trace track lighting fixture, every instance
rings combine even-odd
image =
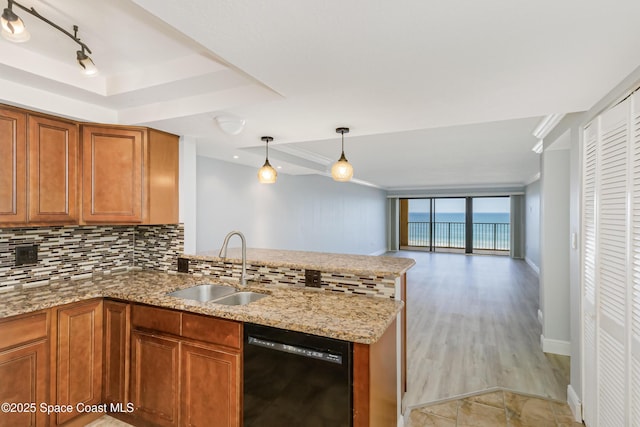
[[[336,129],[336,132],[342,134],[342,151],[341,156],[337,162],[332,166],[331,170],[331,174],[334,180],[342,182],[346,182],[351,180],[353,176],[353,168],[346,158],[344,154],[344,134],[349,132],[349,128],[341,127]]]
[[[260,183],[267,184],[275,183],[277,178],[277,172],[270,164],[268,158],[268,143],[274,139],[269,136],[264,136],[260,139],[266,142],[266,159],[264,165],[259,169],[258,174],[258,178]]]
[[[78,36],[78,26],[74,25],[72,34],[48,19],[38,13],[33,7],[28,8],[13,0],[8,0],[8,5],[4,10],[0,18],[0,22],[2,27],[2,36],[6,39],[15,42],[25,42],[30,39],[30,35],[26,28],[24,23],[21,18],[14,13],[13,8],[14,5],[22,10],[48,24],[52,27],[63,33],[72,39],[81,47],[77,52],[77,60],[85,75],[93,75],[97,73],[97,69],[91,58],[87,54],[93,53],[90,49]]]

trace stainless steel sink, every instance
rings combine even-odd
[[[230,286],[213,284],[203,284],[184,289],[179,290],[168,293],[165,295],[179,298],[204,302],[221,298],[234,293],[236,289]]]
[[[241,292],[237,292],[217,300],[213,303],[228,305],[245,305],[259,300],[269,295],[265,294],[247,291],[243,291]]]

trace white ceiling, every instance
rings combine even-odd
[[[89,120],[150,125],[197,139],[198,153],[259,168],[263,160],[262,134],[274,136],[272,156],[285,173],[323,173],[339,155],[338,126],[349,126],[352,131],[345,136],[345,153],[354,166],[356,178],[388,189],[522,185],[539,171],[538,157],[529,150],[536,142],[531,132],[543,115],[587,110],[640,64],[640,27],[636,22],[640,9],[638,0],[577,0],[522,2],[508,0],[400,1],[367,0],[307,2],[292,0],[253,1],[247,0],[192,0],[186,3],[167,0],[65,0],[22,0],[67,29],[77,22],[82,39],[91,47],[100,75],[89,79],[77,72],[74,42],[17,9],[33,35],[30,42],[18,45],[0,39],[0,98],[7,102]],[[221,113],[232,113],[247,120],[245,131],[234,137],[220,132],[212,118]]]

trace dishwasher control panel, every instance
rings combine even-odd
[[[316,359],[338,364],[342,364],[343,359],[341,355],[298,346],[289,345],[267,340],[252,336],[248,336],[248,344],[258,346],[288,353],[295,354],[305,357]]]

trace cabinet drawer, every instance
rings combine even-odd
[[[237,349],[241,348],[242,336],[241,323],[234,321],[217,318],[184,313],[183,318],[182,336],[187,338],[221,345]]]
[[[176,311],[140,305],[134,305],[132,308],[131,323],[134,328],[145,329],[177,335],[180,336],[181,326],[181,313]]]
[[[9,320],[4,320],[0,321],[0,349],[6,348],[33,341],[39,339],[45,339],[48,335],[48,311],[46,312],[40,312],[24,316]]]

